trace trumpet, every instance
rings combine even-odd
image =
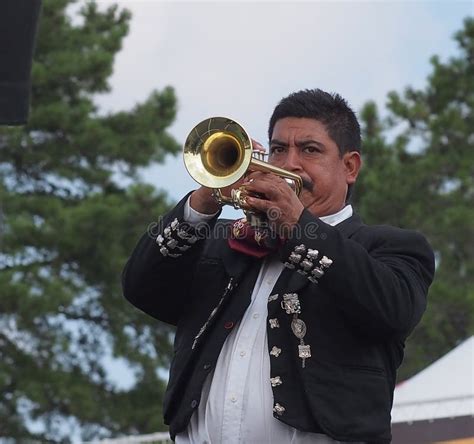
[[[227,117],[218,116],[206,119],[196,125],[188,135],[183,148],[183,158],[186,169],[192,178],[201,185],[213,189],[213,195],[220,204],[228,204],[237,209],[243,209],[251,226],[256,229],[260,229],[265,226],[266,220],[265,216],[254,212],[246,208],[245,198],[248,195],[244,187],[233,189],[230,196],[226,196],[221,192],[221,188],[227,187],[237,182],[250,171],[257,171],[270,172],[284,178],[298,196],[302,189],[302,179],[298,175],[271,165],[263,160],[262,153],[253,150],[252,140],[244,128],[236,121]]]

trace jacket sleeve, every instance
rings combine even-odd
[[[169,324],[176,325],[183,311],[187,307],[194,267],[198,261],[205,239],[217,220],[218,214],[210,221],[200,226],[192,226],[184,221],[184,209],[189,193],[178,204],[174,209],[165,215],[145,233],[139,241],[125,267],[122,276],[122,287],[125,298],[135,306],[150,315]]]
[[[282,259],[286,266],[306,276],[315,286],[315,297],[332,297],[351,323],[370,333],[381,333],[403,338],[409,334],[420,320],[426,306],[427,293],[434,276],[434,256],[431,247],[422,235],[418,232],[383,226],[375,227],[364,227],[367,232],[359,235],[365,238],[362,242],[343,236],[338,228],[326,224],[305,210],[298,223],[297,230],[301,237],[288,240],[282,250]],[[317,292],[318,286],[323,292]]]

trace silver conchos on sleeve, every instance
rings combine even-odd
[[[158,244],[160,253],[165,257],[176,258],[182,256],[182,253],[189,249],[198,239],[196,236],[190,233],[184,228],[184,224],[179,222],[176,217],[168,226],[164,228],[163,233],[158,235],[155,242]]]

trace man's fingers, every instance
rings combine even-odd
[[[285,194],[286,188],[283,188],[283,186],[289,188],[285,182],[280,178],[271,174],[266,173],[256,172],[246,177],[246,181],[241,185],[244,186],[247,191],[264,194],[268,199],[277,198],[280,194]]]
[[[249,196],[247,197],[246,198],[246,202],[249,208],[252,210],[264,213],[266,214],[267,210],[274,205],[270,202],[270,201],[250,196]]]

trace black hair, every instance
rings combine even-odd
[[[338,94],[325,92],[320,89],[306,89],[291,94],[280,101],[274,110],[269,122],[268,135],[270,142],[273,133],[274,127],[277,121],[287,117],[308,118],[316,120],[323,123],[329,135],[338,147],[340,156],[347,152],[354,151],[361,152],[361,132],[359,123],[354,112],[350,107],[345,99]],[[349,200],[352,190],[352,186],[349,186],[348,194],[345,201]]]
[[[293,93],[282,99],[276,107],[270,119],[268,132],[269,140],[271,140],[274,127],[278,120],[288,117],[309,118],[319,121],[324,124],[329,135],[334,141],[338,147],[341,157],[345,152],[354,151],[361,152],[361,142],[360,127],[354,112],[340,95],[327,93],[319,89],[307,89]]]

